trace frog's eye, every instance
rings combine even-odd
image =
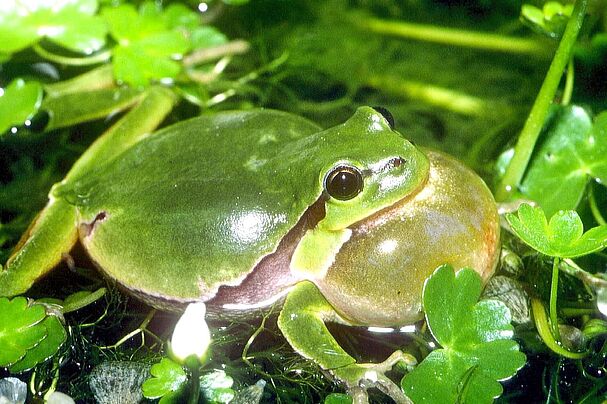
[[[325,191],[332,197],[336,199],[345,201],[356,197],[363,189],[364,182],[362,174],[356,167],[345,165],[340,165],[335,167],[325,176],[324,185]]]
[[[390,127],[393,131],[395,127],[395,123],[393,115],[389,112],[389,110],[383,107],[378,106],[374,106],[373,109],[384,117],[388,123]]]

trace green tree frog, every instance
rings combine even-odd
[[[482,181],[474,173],[446,154],[417,148],[394,129],[391,116],[384,110],[361,106],[347,122],[326,130],[303,118],[271,109],[225,112],[190,119],[150,134],[138,124],[154,113],[142,107],[129,113],[89,149],[61,182],[52,187],[47,207],[38,215],[0,274],[0,296],[20,295],[59,262],[79,240],[97,266],[111,279],[133,294],[158,308],[181,307],[190,302],[206,301],[209,311],[247,313],[285,298],[278,322],[283,334],[295,350],[331,372],[357,400],[364,402],[367,388],[375,385],[401,403],[407,401],[399,388],[382,374],[398,361],[413,362],[412,358],[398,351],[382,364],[359,364],[340,347],[325,327],[326,320],[356,325],[391,327],[409,324],[421,318],[421,292],[424,280],[441,264],[475,268],[486,281],[494,269],[498,250],[499,225],[494,199]]]

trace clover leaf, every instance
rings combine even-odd
[[[181,388],[183,387],[187,380],[186,373],[180,365],[167,358],[163,358],[160,362],[152,366],[150,372],[152,376],[143,383],[142,388],[144,396],[147,398],[153,399],[167,396],[177,392]]]
[[[43,38],[47,38],[54,43],[73,51],[88,54],[98,50],[105,45],[107,29],[102,19],[95,15],[98,5],[97,0],[1,0],[0,5],[0,52],[10,54],[21,50],[33,45]]]
[[[31,369],[39,363],[43,362],[55,355],[61,346],[67,339],[67,334],[63,326],[57,316],[52,315],[48,315],[41,324],[46,328],[46,337],[37,345],[28,351],[26,355],[19,361],[9,367],[9,370],[13,373],[20,373]]]
[[[214,371],[201,376],[200,380],[201,392],[207,402],[216,403],[229,403],[235,396],[235,391],[231,388],[233,384],[233,379],[222,370],[214,370]]]
[[[563,258],[573,258],[593,253],[607,247],[607,225],[595,227],[586,232],[583,231],[583,224],[577,213],[571,210],[556,212],[548,222],[541,207],[533,207],[527,204],[522,204],[518,210],[518,216],[512,213],[506,214],[506,218],[514,233],[522,240],[537,251],[549,256]]]
[[[150,2],[144,2],[137,11],[132,4],[124,4],[117,7],[110,7],[102,9],[102,15],[108,24],[111,36],[119,43],[113,50],[114,74],[117,80],[136,86],[146,86],[151,80],[173,79],[181,72],[181,64],[175,60],[182,57],[191,47],[185,31],[178,24],[191,24],[191,17],[185,17],[183,13],[172,11],[172,14],[165,15],[160,8]]]
[[[228,42],[228,38],[222,33],[215,28],[210,26],[201,26],[203,27],[198,27],[192,30],[190,34],[190,40],[192,45],[192,49],[206,48],[223,44]]]
[[[182,70],[180,59],[189,51],[227,43],[227,37],[212,26],[201,26],[200,15],[180,4],[171,4],[165,10],[157,3],[147,1],[141,4],[138,10],[132,4],[125,4],[114,7],[105,7],[102,11],[102,15],[109,27],[110,33],[118,44],[113,50],[114,74],[117,80],[136,86],[145,86],[152,81],[174,79]]]
[[[42,322],[46,315],[44,307],[40,305],[30,305],[24,297],[18,297],[11,300],[4,298],[0,298],[0,347],[0,366],[8,366],[18,361],[25,356],[28,350],[34,347],[42,341],[46,336],[46,329]]]
[[[56,316],[47,314],[44,306],[40,304],[33,304],[23,297],[17,297],[11,300],[7,298],[0,298],[0,350],[0,367],[7,366],[14,374],[30,369],[54,355],[67,338],[63,326]]]
[[[584,193],[587,182],[591,178],[607,184],[607,161],[604,157],[607,153],[607,112],[603,112],[595,118],[594,123],[586,111],[580,107],[574,106],[558,107],[554,112],[545,130],[543,140],[534,154],[527,172],[519,190],[527,197],[537,202],[544,210],[549,217],[561,209],[575,209]]]
[[[200,19],[199,15],[191,10],[183,4],[175,3],[168,6],[162,15],[162,17],[169,28],[182,27],[188,29],[194,29],[200,25]]]
[[[485,300],[478,302],[483,284],[480,277],[473,269],[465,268],[455,274],[452,266],[442,265],[426,281],[423,292],[423,305],[428,325],[434,337],[442,347],[432,352],[411,372],[402,379],[401,384],[407,395],[417,404],[430,403],[490,403],[502,393],[502,386],[498,381],[510,378],[526,363],[525,355],[518,350],[518,344],[512,340],[513,330],[510,324],[510,312],[503,303],[495,300]]]
[[[19,78],[14,80],[2,91],[0,91],[0,136],[13,126],[23,125],[26,120],[31,118],[37,111],[42,101],[43,91],[40,83],[33,81],[26,82]]]

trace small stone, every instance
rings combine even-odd
[[[521,283],[515,280],[505,276],[495,276],[489,280],[482,297],[488,299],[494,299],[503,302],[509,309],[512,317],[512,321],[517,324],[526,324],[531,322],[531,317],[529,305],[529,298]]]
[[[90,375],[89,384],[97,403],[102,404],[134,404],[138,403],[143,399],[143,395],[141,387],[142,383],[150,376],[150,365],[138,362],[118,361],[109,361],[101,364],[94,368]]]
[[[56,391],[52,393],[51,393],[49,397],[47,399],[46,404],[75,404],[75,402],[71,397],[66,394],[61,392]]]
[[[0,404],[22,404],[25,402],[27,393],[27,384],[18,379],[11,377],[0,379]]]
[[[262,378],[258,382],[251,386],[245,388],[237,392],[234,398],[229,404],[258,404],[261,400],[266,383]]]

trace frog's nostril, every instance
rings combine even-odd
[[[373,109],[384,117],[388,123],[390,127],[393,131],[395,127],[395,123],[393,115],[391,114],[389,110],[383,107],[379,106],[374,106]]]
[[[382,171],[388,171],[399,168],[407,162],[407,160],[399,156],[400,157],[395,157],[388,160],[382,168]]]
[[[391,168],[397,168],[406,163],[406,160],[401,157],[396,157],[392,159],[388,163]]]

